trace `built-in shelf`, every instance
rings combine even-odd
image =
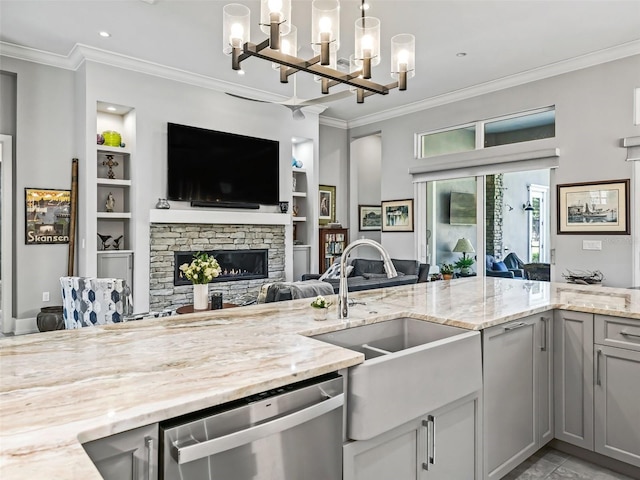
[[[307,217],[303,216],[295,216],[291,219],[295,222],[305,222],[307,219]]]
[[[292,192],[292,196],[295,197],[307,197],[307,193],[305,192]]]
[[[281,213],[251,212],[232,210],[228,211],[212,210],[186,210],[164,209],[154,209],[150,211],[150,223],[172,223],[195,224],[224,224],[247,225],[291,225],[291,215]]]
[[[113,186],[116,187],[118,186],[123,187],[127,187],[131,186],[131,180],[127,180],[111,179],[98,178],[97,181],[97,185],[109,186]]]
[[[97,212],[97,218],[104,219],[130,219],[131,217],[131,213],[129,212]]]
[[[98,250],[96,253],[99,255],[105,255],[122,254],[133,253],[133,250],[113,250],[109,249],[111,250]]]
[[[131,153],[129,149],[125,147],[126,148],[118,147],[114,147],[103,145],[98,145],[97,149],[99,153],[100,152],[119,154],[129,154]]]

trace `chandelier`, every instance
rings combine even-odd
[[[288,83],[288,77],[300,71],[311,73],[320,79],[322,94],[328,94],[331,87],[339,84],[348,85],[356,93],[357,103],[363,103],[365,97],[375,94],[387,95],[390,90],[397,88],[402,91],[407,89],[407,79],[415,76],[415,37],[410,34],[400,34],[391,38],[391,76],[396,82],[384,85],[372,81],[372,67],[380,64],[380,19],[365,16],[365,1],[361,3],[362,15],[355,22],[355,51],[351,58],[351,71],[347,73],[337,70],[337,52],[340,46],[340,5],[338,0],[313,0],[312,5],[312,29],[310,43],[316,56],[307,60],[297,57],[297,29],[291,22],[291,0],[261,0],[260,28],[269,37],[258,44],[250,43],[250,8],[241,4],[227,4],[223,10],[223,52],[232,57],[232,70],[241,70],[240,63],[250,57],[257,57],[271,62],[280,71],[280,82]]]

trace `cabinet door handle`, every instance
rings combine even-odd
[[[632,337],[636,338],[640,338],[640,334],[636,334],[628,332],[622,331],[619,333],[624,336]]]
[[[429,458],[429,463],[434,464],[435,464],[436,446],[436,430],[435,417],[429,414],[428,418],[430,421],[432,426],[431,445],[431,454]]]
[[[601,372],[600,361],[602,354],[602,350],[598,348],[597,352],[596,361],[596,385],[601,386]]]
[[[427,471],[431,468],[429,466],[434,463],[432,451],[434,451],[433,439],[434,425],[434,417],[431,415],[429,415],[426,420],[422,420],[422,425],[426,430],[426,461],[422,463],[422,469]]]
[[[540,348],[542,352],[543,351],[547,351],[548,345],[547,347],[548,339],[548,322],[549,318],[547,317],[541,317],[541,319],[543,327],[543,336],[542,340],[543,342]]]
[[[145,439],[145,443],[147,458],[147,467],[146,476],[147,480],[151,480],[152,478],[153,468],[155,464],[153,457],[153,438],[146,436]]]
[[[527,326],[527,323],[523,322],[517,322],[506,325],[504,328],[505,331],[508,331],[513,330]]]

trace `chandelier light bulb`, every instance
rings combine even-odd
[[[268,5],[270,12],[275,13],[275,12],[280,13],[283,5],[282,0],[268,0]]]
[[[373,38],[369,35],[364,35],[361,40],[362,44],[362,49],[365,50],[371,50],[373,47]]]
[[[234,47],[240,47],[242,43],[242,38],[244,34],[244,29],[242,25],[238,23],[236,23],[231,26],[230,44]]]
[[[331,19],[328,17],[321,17],[319,20],[319,27],[320,33],[331,33],[331,29],[332,25]]]

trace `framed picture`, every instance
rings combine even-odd
[[[25,188],[25,210],[26,214],[25,231],[25,241],[26,245],[47,244],[63,244],[69,242],[70,200],[70,190],[62,190]]]
[[[630,179],[624,180],[614,180],[603,182],[596,182],[565,184],[557,185],[557,234],[617,234],[626,235],[630,234]]]
[[[413,199],[405,199],[407,200],[383,201],[382,204],[382,231],[409,232],[413,232]]]
[[[336,186],[319,185],[319,224],[324,225],[328,223],[332,223],[336,221]]]
[[[358,205],[359,217],[359,231],[377,231],[381,230],[381,215],[382,207],[379,205]]]

